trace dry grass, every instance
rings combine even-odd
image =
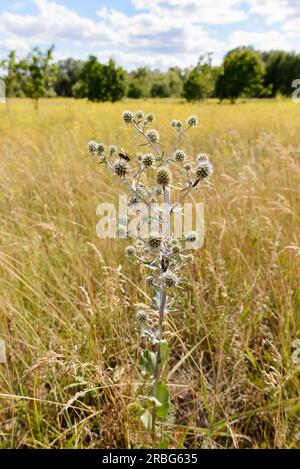
[[[299,163],[300,107],[289,102],[258,102],[235,105],[187,105],[178,101],[99,104],[60,100],[43,101],[37,116],[28,101],[11,102],[9,117],[4,106],[0,106],[0,201],[1,217],[0,240],[0,338],[5,340],[7,348],[7,365],[0,365],[0,448],[129,448],[149,445],[147,437],[127,406],[134,401],[139,377],[135,367],[139,339],[131,304],[144,299],[134,286],[135,282],[144,289],[143,282],[134,265],[123,257],[124,242],[98,240],[95,233],[97,204],[102,200],[114,200],[120,189],[86,157],[86,142],[95,137],[109,143],[118,142],[128,150],[133,149],[132,133],[119,126],[121,111],[128,107],[154,112],[158,118],[157,126],[165,143],[170,143],[173,131],[166,125],[171,118],[183,118],[192,113],[199,114],[202,125],[187,138],[186,150],[209,152],[215,165],[214,187],[196,196],[206,204],[206,242],[187,273],[192,285],[178,300],[179,310],[169,321],[172,350],[170,377],[174,410],[167,424],[172,447],[245,448],[300,448],[300,394],[299,371],[291,361],[291,341],[300,337],[299,255],[290,246],[300,246],[300,172]]]

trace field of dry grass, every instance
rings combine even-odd
[[[4,105],[0,105],[0,338],[6,342],[7,364],[0,364],[0,448],[120,448],[147,447],[150,443],[139,421],[130,410],[140,378],[136,365],[140,337],[132,304],[143,301],[142,293],[136,290],[135,284],[147,292],[142,275],[123,254],[126,241],[101,240],[96,237],[96,208],[100,201],[113,201],[121,189],[87,157],[86,144],[90,139],[119,144],[131,152],[135,149],[133,134],[121,125],[121,113],[125,108],[153,111],[164,144],[169,145],[173,133],[168,123],[173,118],[183,119],[191,114],[198,114],[201,125],[187,136],[185,148],[190,153],[208,152],[214,164],[213,187],[195,194],[205,205],[206,234],[204,247],[197,252],[195,262],[185,272],[191,284],[178,298],[178,312],[167,320],[172,351],[169,376],[173,409],[165,426],[173,448],[300,448],[300,395],[299,368],[291,360],[293,339],[300,338],[299,248],[300,244],[300,106],[289,102],[254,102],[234,105],[202,104],[185,104],[179,101],[132,101],[114,104],[94,104],[70,100],[42,101],[38,115],[28,101],[18,100],[11,103],[8,115]]]

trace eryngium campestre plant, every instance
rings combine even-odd
[[[213,167],[207,154],[201,153],[193,158],[188,158],[185,151],[178,147],[182,142],[183,135],[190,129],[198,125],[198,116],[191,116],[186,119],[186,126],[181,120],[172,120],[171,126],[176,132],[175,142],[168,153],[161,149],[160,135],[157,130],[147,127],[154,122],[154,114],[146,114],[142,111],[125,111],[122,116],[124,124],[131,127],[143,141],[143,145],[150,148],[151,152],[141,153],[122,159],[128,154],[114,145],[105,145],[92,141],[88,145],[89,152],[98,158],[98,162],[119,179],[129,191],[128,208],[140,210],[142,206],[148,210],[163,202],[163,214],[159,211],[142,217],[142,223],[148,228],[147,237],[142,230],[131,234],[130,223],[130,216],[120,216],[117,231],[121,238],[133,238],[125,250],[125,255],[141,264],[146,272],[145,284],[152,294],[152,303],[135,314],[138,321],[143,339],[143,346],[140,358],[140,369],[142,375],[149,379],[146,395],[140,397],[143,408],[141,419],[146,428],[151,432],[154,446],[156,442],[156,429],[158,419],[163,420],[169,412],[170,403],[168,386],[164,379],[170,349],[164,337],[164,323],[166,315],[176,311],[175,296],[176,288],[186,284],[181,272],[187,264],[193,261],[193,255],[184,253],[183,242],[186,248],[192,247],[197,238],[197,232],[186,232],[180,240],[174,239],[172,231],[163,229],[171,226],[171,217],[191,191],[195,190],[202,184],[206,184],[213,171]],[[171,190],[181,186],[181,195],[177,201],[172,201]]]

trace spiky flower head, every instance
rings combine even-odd
[[[136,251],[136,250],[135,246],[130,245],[130,246],[127,247],[125,251],[126,255],[129,257],[131,257],[135,255]]]
[[[117,153],[118,149],[115,145],[111,145],[109,151],[111,156],[112,155],[114,154]]]
[[[154,120],[154,115],[152,113],[148,113],[145,117],[146,122],[148,123],[152,123]]]
[[[157,130],[155,129],[150,129],[146,132],[146,136],[149,141],[153,143],[159,142],[160,136]]]
[[[199,121],[197,116],[196,115],[192,115],[188,117],[187,122],[189,126],[196,126],[198,125],[198,121]]]
[[[90,141],[88,144],[88,149],[90,153],[97,153],[99,145],[98,143],[94,141]]]
[[[138,322],[142,324],[143,324],[147,323],[148,317],[146,312],[142,310],[140,312],[139,310],[136,316]]]
[[[144,112],[141,110],[139,110],[135,112],[134,116],[135,120],[139,121],[143,119],[144,117]]]
[[[198,237],[197,233],[195,231],[191,231],[186,233],[185,232],[184,237],[187,242],[191,242],[192,243],[196,241]]]
[[[160,248],[162,239],[161,238],[161,234],[157,232],[151,232],[148,241],[149,246],[154,249]]]
[[[196,175],[198,179],[207,179],[213,172],[213,165],[209,162],[211,161],[201,161],[198,166],[196,170]]]
[[[143,155],[142,160],[143,165],[147,167],[151,167],[154,163],[155,160],[153,155],[150,153],[148,154]]]
[[[106,149],[104,144],[103,143],[99,143],[98,146],[97,152],[99,156],[103,156],[102,155],[105,151]]]
[[[120,177],[124,177],[127,173],[128,171],[128,167],[125,161],[121,159],[117,160],[114,166],[114,170],[116,175]]]
[[[146,284],[150,287],[151,287],[155,286],[156,280],[155,276],[153,275],[151,275],[147,277],[146,280]]]
[[[181,248],[179,244],[174,244],[171,248],[171,253],[176,256],[180,254],[181,252]]]
[[[161,279],[162,283],[165,287],[170,288],[177,286],[179,279],[177,275],[173,272],[169,270],[168,270],[162,275]]]
[[[185,164],[184,168],[186,171],[190,171],[192,168],[191,164],[187,163],[188,164]]]
[[[198,162],[209,161],[209,156],[205,153],[201,153],[197,156],[197,160]]]
[[[132,122],[134,118],[134,114],[130,111],[125,111],[122,116],[123,120],[125,124],[129,124],[132,123]]]
[[[156,180],[158,184],[162,186],[163,187],[165,187],[169,185],[171,177],[170,178],[170,174],[168,170],[164,168],[160,168],[157,172]]]
[[[186,153],[182,150],[177,150],[174,155],[174,159],[178,162],[182,162],[184,161],[186,157]]]

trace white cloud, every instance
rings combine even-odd
[[[266,18],[266,24],[268,25],[274,23],[283,23],[289,16],[297,14],[296,3],[292,0],[247,0],[250,7],[249,14],[257,14]],[[299,9],[299,3],[298,6]]]
[[[185,20],[189,18],[194,22],[198,23],[215,25],[222,24],[228,24],[241,21],[247,18],[246,10],[240,7],[241,3],[241,0],[214,0],[213,2],[210,0],[188,0],[184,1],[180,0],[132,0],[133,5],[137,8],[147,10],[157,15],[161,15],[165,14],[172,17],[177,17]]]
[[[278,32],[280,31],[273,30],[265,32],[248,32],[239,30],[232,33],[228,40],[228,49],[231,49],[240,46],[240,45],[251,46],[259,50],[271,50],[273,49],[290,50],[290,45],[283,33]]]

